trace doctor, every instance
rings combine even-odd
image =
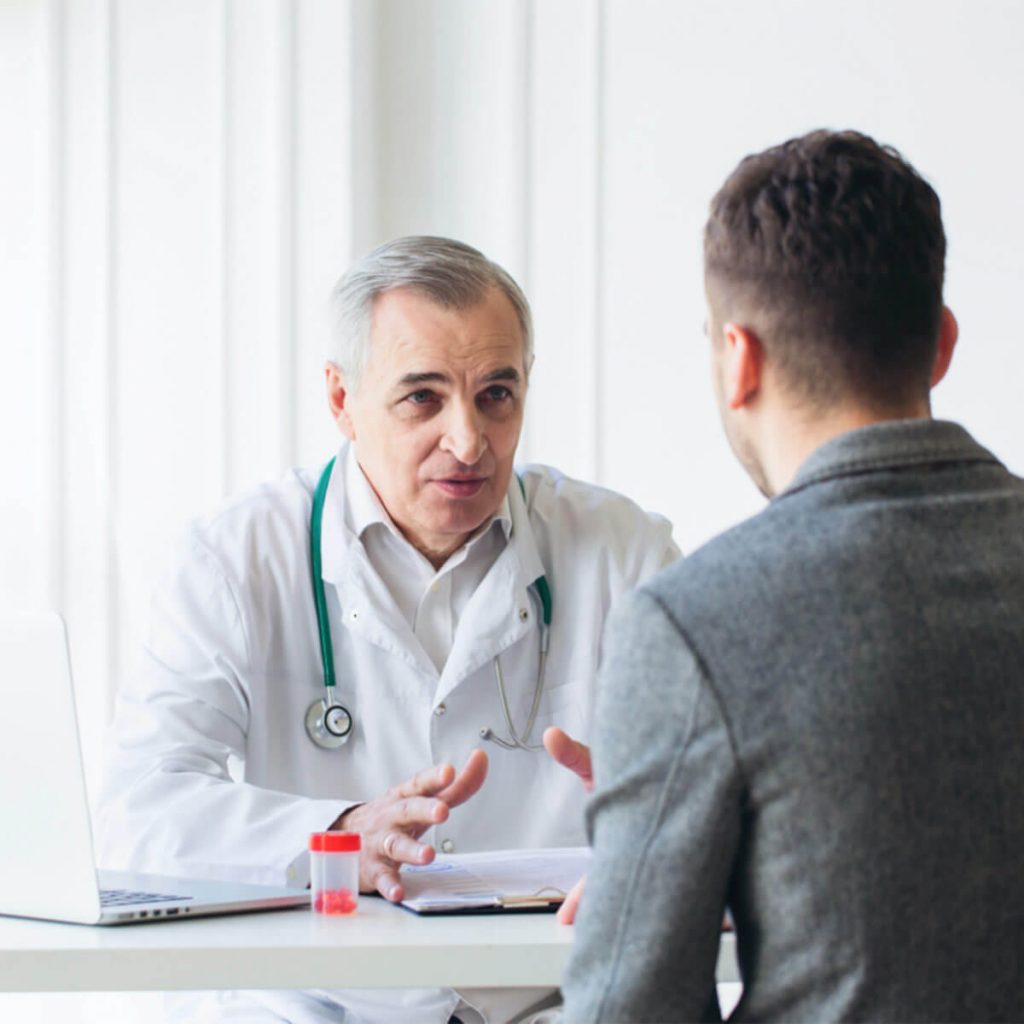
[[[506,272],[469,246],[443,239],[410,236],[374,250],[343,277],[333,293],[334,349],[326,368],[327,402],[345,440],[332,462],[248,492],[190,528],[169,574],[156,591],[142,666],[120,691],[110,737],[98,829],[106,866],[296,885],[308,883],[307,833],[332,827],[362,832],[361,887],[397,901],[402,895],[400,868],[443,852],[583,844],[583,785],[555,761],[569,765],[585,751],[568,738],[588,736],[603,623],[616,598],[678,557],[667,523],[620,496],[536,466],[513,472],[533,357],[530,312],[525,296]],[[180,1013],[190,1020],[388,1021],[512,1020],[545,999],[545,991],[469,992],[436,989],[401,992],[223,993],[195,997]]]

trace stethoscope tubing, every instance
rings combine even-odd
[[[310,551],[312,584],[320,650],[325,697],[309,706],[305,716],[305,727],[313,743],[324,749],[336,749],[347,742],[353,731],[354,721],[348,709],[337,700],[333,648],[322,569],[321,543],[324,504],[336,458],[332,456],[322,472],[314,492],[310,520]],[[551,591],[545,575],[541,575],[529,585],[536,592],[541,604],[541,639],[538,672],[532,703],[524,735],[520,736],[513,724],[499,656],[494,659],[496,677],[503,714],[510,739],[499,738],[490,728],[481,729],[480,736],[506,749],[541,750],[543,745],[531,745],[530,740],[543,691],[553,605]],[[521,478],[517,479],[525,500],[525,487]]]

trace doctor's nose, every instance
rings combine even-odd
[[[474,405],[465,405],[455,402],[448,411],[440,446],[442,450],[451,455],[464,465],[471,466],[477,463],[487,449],[487,442],[480,420],[480,414]]]

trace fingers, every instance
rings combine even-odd
[[[385,833],[380,843],[380,852],[384,858],[396,864],[428,864],[434,859],[435,851],[430,845],[423,844],[405,833],[396,830]]]
[[[422,831],[447,820],[449,813],[449,805],[441,799],[429,797],[409,797],[395,802],[389,816],[392,824],[412,831]]]
[[[455,777],[454,767],[450,764],[443,764],[430,767],[419,772],[414,777],[399,784],[389,791],[389,795],[403,798],[424,795],[437,795],[439,791],[450,785]]]
[[[402,889],[398,872],[401,864],[427,864],[435,855],[432,847],[417,841],[417,837],[433,825],[448,818],[448,806],[435,798],[419,797],[399,798],[388,795],[355,808],[344,817],[346,827],[363,835],[360,861],[360,892],[378,891],[387,899],[394,901],[402,899]]]
[[[418,836],[435,825],[447,820],[449,813],[448,804],[436,798],[420,797],[399,798],[388,794],[381,798],[358,806],[345,814],[341,820],[345,829],[359,832],[372,842],[375,836],[378,843],[386,832],[393,829],[404,831],[414,836]]]
[[[375,890],[386,899],[392,902],[400,902],[404,895],[404,890],[401,884],[397,868],[384,865],[380,865],[370,885],[365,891],[371,891]]]
[[[443,801],[450,807],[458,806],[473,796],[482,786],[486,778],[488,767],[488,759],[486,753],[479,749],[474,749],[470,754],[462,770],[446,788],[436,794],[437,798]]]
[[[574,923],[578,908],[584,891],[586,876],[583,876],[570,891],[565,900],[559,908],[556,915],[556,920],[559,924],[570,925]]]
[[[590,748],[586,745],[573,739],[559,727],[550,727],[543,733],[543,743],[548,753],[557,763],[574,772],[580,777],[587,792],[591,792],[594,788]]]
[[[479,790],[487,774],[487,757],[481,750],[474,750],[458,776],[451,764],[435,766],[392,788],[383,797],[352,808],[340,819],[348,829],[360,832],[363,838],[360,862],[360,891],[375,891],[391,901],[401,901],[403,891],[399,872],[402,864],[428,864],[434,859],[435,852],[432,846],[417,841],[420,835],[448,818],[451,806],[457,806]]]
[[[392,902],[400,901],[404,895],[399,872],[402,864],[428,864],[435,858],[434,847],[421,843],[397,826],[363,834],[364,841],[360,859],[360,890],[364,892],[375,890]]]

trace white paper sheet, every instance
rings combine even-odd
[[[402,879],[406,894],[403,904],[414,911],[425,912],[492,907],[499,909],[560,902],[576,882],[585,874],[589,858],[589,849],[585,847],[570,848],[505,850],[480,853],[441,855],[431,865],[403,868]]]

